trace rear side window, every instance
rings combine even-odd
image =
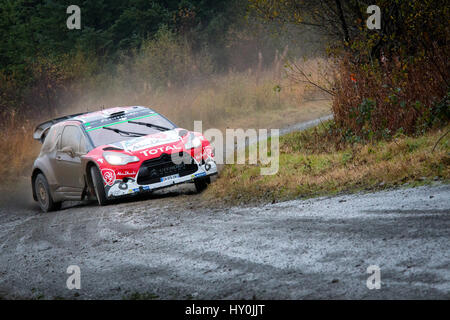
[[[85,140],[79,128],[75,126],[69,125],[64,128],[61,138],[60,149],[64,148],[64,147],[68,146],[72,147],[73,151],[76,152],[81,153],[85,153],[86,149]]]
[[[58,140],[58,136],[60,132],[60,129],[55,126],[54,126],[49,129],[49,131],[46,136],[43,144],[41,150],[41,154],[46,153],[52,152],[56,147]]]

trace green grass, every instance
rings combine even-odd
[[[432,148],[443,133],[449,130],[450,125],[444,128],[431,131],[421,136],[415,137],[399,135],[389,141],[375,141],[368,143],[341,144],[329,133],[331,121],[323,125],[301,132],[295,132],[280,138],[280,162],[278,174],[268,176],[260,176],[260,167],[256,165],[226,165],[220,176],[203,195],[210,199],[220,199],[226,202],[237,203],[260,201],[266,202],[355,192],[366,190],[376,190],[405,185],[415,186],[429,183],[437,179],[448,182],[450,175],[450,153],[449,136],[444,137],[432,153]]]

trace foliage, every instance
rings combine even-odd
[[[399,57],[393,61],[385,62],[383,66],[364,64],[355,65],[349,62],[345,57],[339,66],[340,77],[336,82],[336,93],[333,103],[333,111],[338,127],[345,129],[347,135],[354,135],[364,139],[381,138],[390,138],[397,132],[411,134],[422,133],[430,127],[445,125],[450,119],[450,107],[447,88],[439,74],[428,59],[423,59],[412,64],[402,66]]]
[[[147,39],[153,37],[162,26],[166,25],[171,30],[179,34],[188,36],[191,43],[198,49],[206,43],[212,46],[223,46],[227,29],[241,17],[241,2],[235,0],[203,1],[194,0],[172,1],[157,0],[153,1],[137,0],[99,0],[95,1],[83,0],[73,2],[44,0],[0,1],[0,29],[2,34],[9,36],[0,38],[0,69],[9,74],[19,72],[24,78],[29,63],[38,55],[44,56],[51,55],[70,54],[77,50],[97,56],[105,62],[115,58],[123,52],[138,48]],[[66,9],[71,3],[81,7],[82,30],[69,30],[66,26]]]
[[[449,7],[438,1],[430,0],[426,1],[379,1],[383,12],[382,29],[376,33],[361,27],[361,33],[347,46],[347,52],[340,61],[339,77],[336,82],[337,93],[333,105],[333,110],[337,124],[352,134],[364,139],[375,137],[389,138],[397,132],[408,133],[422,133],[430,127],[444,125],[450,120],[448,95],[450,91],[448,80],[450,70],[448,39],[450,34],[448,24],[450,13]]]
[[[446,124],[449,120],[449,106],[448,102],[450,65],[448,40],[450,36],[449,28],[450,10],[448,3],[437,0],[416,0],[412,1],[394,0],[380,0],[376,1],[354,0],[282,1],[250,0],[251,6],[255,13],[267,21],[276,21],[304,26],[311,26],[320,30],[332,40],[328,48],[329,55],[337,60],[338,70],[332,94],[334,98],[333,111],[337,124],[343,137],[352,137],[358,139],[389,138],[398,131],[406,133],[423,132],[433,126]],[[381,30],[369,30],[366,26],[367,6],[377,4],[381,10]],[[294,75],[308,82],[308,78],[300,68]]]

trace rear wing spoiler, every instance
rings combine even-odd
[[[76,113],[78,114],[69,115],[49,120],[38,125],[35,129],[33,135],[34,140],[38,140],[42,143],[43,143],[50,127],[55,124],[75,117],[81,115],[86,114],[84,113]]]

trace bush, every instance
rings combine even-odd
[[[382,11],[381,30],[369,30],[364,26],[359,26],[359,34],[345,44],[343,55],[339,54],[340,63],[333,109],[337,126],[346,137],[356,136],[360,139],[388,138],[398,132],[408,134],[423,133],[431,127],[445,125],[449,120],[449,97],[450,91],[448,79],[450,74],[449,47],[445,40],[450,36],[448,22],[450,15],[449,7],[436,0],[422,1],[395,1],[381,0],[378,4]]]
[[[210,74],[213,68],[211,57],[203,50],[198,53],[194,53],[191,46],[186,39],[173,33],[166,27],[162,27],[156,34],[154,39],[144,41],[142,46],[137,52],[134,58],[132,69],[147,86],[155,87],[161,87],[182,86],[192,81],[198,80]]]
[[[450,105],[449,100],[450,93],[444,79],[438,71],[449,67],[447,58],[442,60],[442,64],[436,67],[429,57],[411,58],[411,61],[397,57],[383,63],[354,64],[348,56],[342,60],[340,67],[340,76],[337,80],[337,92],[333,104],[333,111],[337,126],[341,128],[345,128],[347,132],[365,139],[387,137],[399,130],[408,134],[419,133],[433,126],[442,125],[448,122]],[[444,55],[444,50],[440,50],[440,54]]]

